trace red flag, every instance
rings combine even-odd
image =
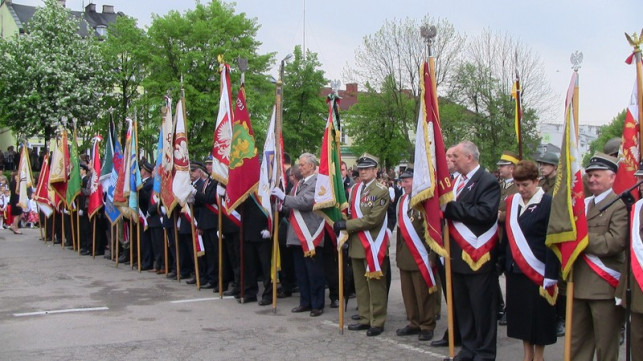
[[[93,170],[90,181],[91,183],[91,192],[89,198],[89,204],[88,208],[89,216],[91,219],[97,211],[103,206],[103,193],[102,186],[99,180],[101,169],[101,165],[99,149],[99,143],[102,139],[98,134],[94,139],[94,144],[92,154],[92,163]]]
[[[441,228],[442,213],[441,206],[452,200],[453,196],[451,180],[446,161],[446,150],[444,145],[439,117],[437,95],[435,90],[429,65],[425,62],[422,66],[421,71],[422,75],[421,80],[422,97],[416,133],[416,142],[414,168],[413,187],[411,198],[411,207],[415,207],[420,203],[423,210],[427,228],[425,237],[428,245],[437,253],[443,256],[447,255],[443,242]]]
[[[172,116],[172,106],[170,97],[165,97],[165,105],[162,110],[163,114],[162,127],[163,140],[162,149],[162,153],[158,155],[161,159],[161,166],[159,169],[161,180],[161,185],[160,198],[169,215],[176,205],[177,201],[172,189],[174,177],[174,154],[174,141],[175,123]]]
[[[68,178],[70,167],[70,156],[68,147],[67,130],[63,128],[59,139],[56,140],[56,146],[52,154],[50,176],[49,181],[60,201],[65,202]],[[59,204],[56,201],[56,206]]]
[[[232,119],[230,85],[229,73],[230,69],[228,64],[221,64],[221,93],[219,106],[219,110],[215,126],[212,153],[213,158],[212,169],[212,177],[219,182],[225,185],[228,185],[228,174],[229,170],[232,135]]]
[[[229,178],[225,200],[225,206],[228,212],[232,211],[248,197],[252,193],[256,191],[259,181],[259,172],[260,168],[254,136],[248,111],[246,106],[245,95],[245,89],[243,85],[239,91],[237,100],[235,104],[233,130],[229,160]]]
[[[639,132],[638,109],[639,109],[638,100],[637,87],[635,83],[627,110],[624,124],[621,147],[619,151],[619,156],[618,169],[615,180],[613,185],[613,189],[615,193],[619,194],[635,185],[637,180],[634,174],[638,169],[639,161]],[[637,201],[639,198],[639,193],[636,188],[630,192]]]
[[[33,196],[34,200],[38,203],[40,209],[48,218],[53,212],[53,208],[51,200],[49,198],[49,178],[50,172],[49,161],[49,157],[46,153],[43,160],[36,190]]]

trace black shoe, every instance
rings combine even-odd
[[[80,254],[83,255],[91,255],[91,252],[87,250],[81,250]]]
[[[339,301],[337,300],[331,300],[330,304],[330,308],[339,308]]]
[[[169,279],[173,279],[176,278],[177,275],[175,271],[172,271],[168,273],[166,277]]]
[[[127,253],[122,255],[118,258],[118,262],[120,263],[124,263],[129,262],[129,253],[128,255]]]
[[[557,323],[556,328],[557,337],[563,337],[565,334],[565,321],[561,319],[559,319]]]
[[[433,347],[446,347],[449,345],[448,338],[444,338],[434,341],[432,341],[430,345]]]
[[[277,298],[286,298],[291,296],[293,294],[290,292],[278,291],[277,294]]]
[[[261,306],[271,305],[272,303],[272,299],[267,299],[263,298],[257,303]]]
[[[396,330],[396,335],[399,336],[404,336],[420,334],[420,329],[416,329],[411,327],[407,325],[403,328],[399,329]]]
[[[206,283],[199,288],[204,289],[213,289],[214,287],[214,285],[212,283],[208,282]]]
[[[223,292],[223,296],[238,296],[240,293],[240,291],[233,288],[233,289]]]
[[[506,313],[503,313],[503,314],[500,318],[498,322],[498,324],[502,326],[506,326],[507,324],[507,318]]]
[[[196,284],[196,278],[193,278],[191,279],[187,281],[186,280],[186,284],[190,284],[191,285]]]
[[[363,330],[367,330],[371,328],[368,324],[355,323],[353,324],[348,325],[348,330],[355,331]]]
[[[380,335],[383,331],[383,327],[371,327],[367,330],[366,335],[369,336],[376,336]]]
[[[435,333],[431,330],[427,330],[425,331],[420,331],[418,338],[419,341],[429,341],[433,338],[434,334]]]
[[[216,284],[214,289],[214,293],[219,293],[219,290],[218,281],[217,284]],[[228,288],[228,284],[226,283],[224,283],[223,286],[223,291],[225,292]]]
[[[291,310],[292,313],[298,313],[311,311],[311,308],[308,306],[299,305]]]
[[[111,259],[111,254],[109,252],[105,252],[103,256],[104,258],[105,259],[109,259],[107,260]]]
[[[322,313],[323,315],[323,309],[312,309],[310,312],[310,316],[312,317],[316,317],[321,315]]]
[[[360,320],[360,318],[359,314],[355,314],[351,316],[351,319],[356,321]]]

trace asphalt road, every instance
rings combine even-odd
[[[220,299],[210,290],[197,291],[195,287],[148,272],[140,273],[123,264],[116,268],[114,263],[101,257],[81,256],[70,250],[41,242],[38,229],[26,229],[21,237],[6,230],[0,231],[0,360],[305,360],[417,360],[443,360],[447,355],[447,348],[431,348],[428,342],[419,342],[415,336],[397,337],[394,330],[405,326],[406,320],[401,296],[398,271],[393,262],[393,277],[385,332],[377,337],[367,337],[364,332],[338,331],[338,311],[327,307],[324,314],[312,319],[307,313],[294,314],[289,311],[298,304],[298,297],[279,299],[276,314],[270,306],[260,306],[256,303],[240,304],[229,298]],[[504,326],[498,326],[498,360],[522,360],[522,341],[507,338]],[[547,347],[545,353],[546,360],[562,360],[564,338],[559,338],[557,344]],[[446,309],[443,304],[441,317],[435,332],[436,338],[441,337],[446,327]],[[355,312],[355,300],[349,300],[346,324],[350,323],[349,316]]]

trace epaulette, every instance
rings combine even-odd
[[[375,182],[375,185],[381,189],[384,190],[388,190],[388,187],[386,187],[380,183],[379,182]]]

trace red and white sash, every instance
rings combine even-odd
[[[191,211],[190,207],[184,207],[182,211],[187,221],[193,223],[194,227],[194,232],[192,232],[193,243],[196,250],[197,256],[201,256],[205,254],[204,245],[202,235],[198,234],[199,233],[195,231],[198,227],[198,223],[195,217],[193,217]]]
[[[534,254],[519,224],[518,220],[520,215],[518,208],[522,199],[520,194],[509,195],[506,200],[507,205],[506,224],[506,230],[513,259],[523,273],[538,286],[540,286],[540,294],[547,299],[550,304],[554,305],[556,300],[558,291],[557,286],[547,288],[546,291],[543,287],[543,283],[545,276],[545,263],[538,259]]]
[[[320,243],[323,238],[324,222],[323,220],[312,235],[299,210],[291,209],[290,221],[290,225],[300,241],[305,257],[311,257],[315,255],[315,247],[319,246]]]
[[[616,288],[618,284],[621,275],[620,272],[605,265],[600,258],[596,256],[591,254],[583,253],[582,256],[585,261],[594,272],[600,277],[613,287]],[[594,198],[589,197],[585,199],[585,204],[586,216],[588,211],[590,201]]]
[[[380,278],[383,274],[381,267],[388,245],[389,236],[387,226],[387,216],[386,216],[377,234],[376,239],[373,239],[369,231],[358,231],[357,234],[364,248],[367,264],[365,277],[369,278]],[[361,182],[352,188],[352,194],[351,215],[353,219],[363,218],[363,214],[360,205],[362,199],[360,197],[364,184]],[[364,199],[368,196],[364,194]]]
[[[226,210],[224,206],[224,215],[237,226],[241,226],[241,217],[240,213],[235,210],[234,210],[230,213],[228,213],[227,208]],[[206,208],[216,215],[218,216],[219,212],[218,207],[219,206],[215,203],[211,204],[205,204]]]
[[[431,293],[436,289],[436,282],[429,261],[429,254],[422,240],[422,239],[413,226],[412,221],[409,217],[407,212],[409,208],[409,198],[407,193],[401,196],[398,214],[398,224],[404,240],[412,255]]]
[[[643,199],[636,202],[632,213],[631,230],[631,267],[634,278],[638,284],[639,288],[643,289],[643,242],[640,233],[640,219],[641,209],[643,205]]]
[[[498,240],[498,226],[496,221],[488,230],[478,237],[462,222],[449,220],[448,223],[450,234],[463,251],[462,258],[474,271],[478,270],[482,265],[491,259],[490,253],[491,249],[495,246]]]

